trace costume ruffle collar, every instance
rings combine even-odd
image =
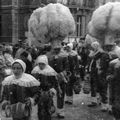
[[[71,51],[67,53],[71,56],[76,56],[77,54],[77,52],[72,50]]]
[[[38,73],[43,75],[50,76],[56,76],[57,74],[57,73],[53,68],[48,65],[47,64],[44,70],[40,70],[39,66],[37,66],[32,70],[32,74]]]
[[[2,83],[3,86],[8,85],[12,85],[13,84],[25,87],[29,87],[38,86],[40,85],[40,82],[36,80],[33,76],[25,73],[23,73],[22,77],[18,79],[16,79],[14,75],[13,75],[6,77]]]

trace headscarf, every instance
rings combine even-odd
[[[48,59],[46,55],[42,55],[38,57],[37,60],[37,66],[32,70],[32,74],[38,73],[41,74],[48,76],[56,76],[57,74],[55,70],[51,67],[48,65]],[[38,64],[40,63],[44,63],[45,64],[45,68],[42,70],[40,69]]]
[[[41,63],[45,63],[43,64],[48,65],[48,59],[46,55],[42,55],[38,57],[37,60],[37,64]]]
[[[70,43],[66,45],[71,48],[71,51],[73,49],[73,45],[74,44]]]
[[[96,41],[92,43],[91,46],[92,48],[96,49],[100,48],[100,46],[99,42]]]
[[[18,63],[22,66],[23,70],[24,73],[26,69],[26,65],[21,59],[17,59],[12,63],[12,67],[15,63]]]
[[[120,57],[120,47],[119,46],[115,46],[115,49],[113,51],[118,57],[119,59]]]
[[[73,43],[70,43],[66,45],[70,48],[70,49],[71,50],[66,53],[71,56],[75,56],[78,55],[76,51],[74,50],[73,49]]]

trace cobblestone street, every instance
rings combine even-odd
[[[74,98],[74,104],[72,105],[65,105],[65,112],[66,116],[64,120],[113,120],[112,115],[111,117],[108,113],[104,113],[100,111],[100,107],[90,108],[87,107],[87,105],[89,101],[89,96],[82,93],[78,94],[80,95],[75,95]],[[54,115],[53,120],[58,120],[58,117],[57,119]]]

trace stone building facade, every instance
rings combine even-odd
[[[39,7],[40,6],[42,6],[51,2],[56,3],[54,2],[59,2],[69,7],[75,19],[76,23],[76,32],[74,36],[85,36],[87,32],[87,25],[91,17],[93,10],[95,10],[95,8],[110,1],[117,1],[115,0],[0,0],[0,38],[0,42],[4,42],[17,43],[19,39],[24,40],[27,38],[27,33],[28,29],[27,24],[29,17],[33,10]],[[116,0],[119,1],[120,1],[120,0]]]
[[[18,42],[19,39],[23,40],[26,39],[26,34],[25,34],[27,30],[27,22],[29,18],[29,17],[33,10],[37,8],[39,5],[40,7],[40,0],[0,0],[1,1],[0,12],[1,10],[0,15],[0,42],[7,42],[14,43],[14,44]]]

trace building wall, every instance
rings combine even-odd
[[[30,6],[31,4],[33,10],[33,7],[37,8],[39,0],[1,0],[0,15],[0,21],[1,25],[0,29],[1,27],[0,38],[0,42],[10,42],[17,43],[19,39],[20,39],[24,40],[25,38],[25,31],[27,31],[27,22],[29,18],[30,13],[31,14]],[[35,3],[37,6],[34,5],[34,1]]]
[[[11,41],[12,31],[11,27],[12,29],[12,19],[11,8],[11,4],[12,4],[11,0],[1,0],[1,9],[0,7],[1,13],[0,12],[1,18],[1,33],[2,37],[0,37],[0,41],[4,41],[2,42],[6,41],[4,42]]]
[[[113,1],[120,1],[120,0],[1,0],[1,6],[0,10],[2,10],[2,12],[0,14],[1,27],[0,38],[0,42],[9,42],[18,43],[16,42],[20,39],[25,40],[27,36],[27,34],[26,34],[28,30],[27,24],[29,17],[33,10],[42,5],[43,4],[47,4],[51,2],[56,3],[54,2],[59,2],[64,4],[68,6],[70,9],[75,19],[76,23],[76,34],[75,32],[74,36],[85,36],[87,32],[87,25],[90,20],[93,10],[94,10],[101,5],[105,4],[106,2]]]

